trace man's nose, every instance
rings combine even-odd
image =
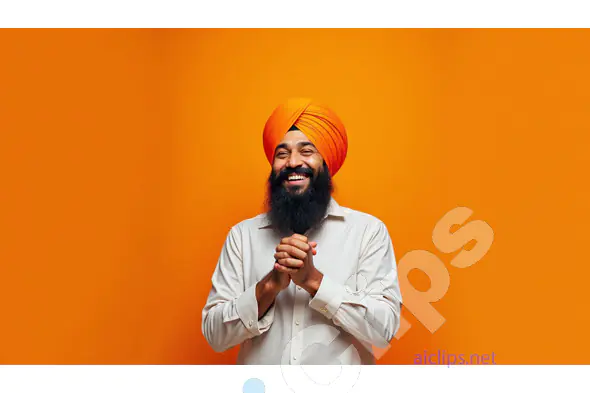
[[[302,166],[302,160],[301,160],[299,155],[297,154],[291,154],[287,163],[287,166],[291,168],[294,168]]]

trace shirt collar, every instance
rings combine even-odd
[[[325,220],[328,216],[335,217],[340,217],[345,218],[345,210],[338,204],[334,198],[331,198],[330,202],[329,202],[327,211],[324,217]],[[259,229],[267,228],[271,227],[270,220],[267,213],[266,213],[261,216],[260,220]]]

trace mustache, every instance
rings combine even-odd
[[[276,177],[275,181],[279,183],[281,183],[286,180],[287,180],[290,175],[293,174],[306,175],[311,178],[313,177],[313,170],[309,168],[299,167],[295,168],[290,168],[282,170]]]

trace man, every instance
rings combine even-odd
[[[387,229],[383,223],[373,216],[340,206],[332,197],[332,177],[338,172],[346,157],[348,142],[344,125],[331,110],[306,99],[291,99],[276,109],[268,120],[263,133],[264,150],[272,168],[268,183],[268,212],[234,225],[229,232],[212,278],[212,287],[202,314],[202,331],[212,348],[219,352],[240,344],[237,364],[375,364],[374,347],[385,348],[399,328],[401,301],[394,252]]]

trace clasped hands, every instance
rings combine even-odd
[[[313,255],[317,254],[316,248],[318,242],[309,242],[307,237],[299,234],[293,234],[292,236],[281,239],[281,243],[276,248],[274,270],[278,273],[278,277],[281,282],[280,288],[284,289],[287,286],[290,280],[304,289],[313,296],[317,291],[324,275],[314,266],[313,259]]]

